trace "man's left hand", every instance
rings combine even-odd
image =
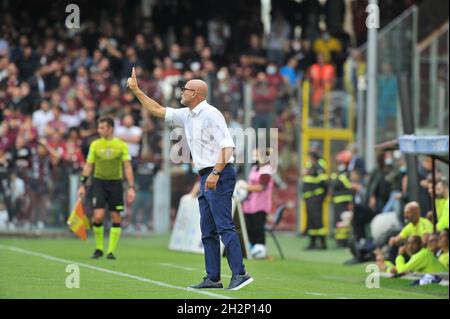
[[[132,203],[134,201],[136,194],[134,188],[129,188],[127,192],[127,201],[128,203]]]
[[[205,191],[207,191],[210,189],[214,191],[216,190],[217,183],[219,179],[219,175],[210,174],[207,179],[205,183]]]

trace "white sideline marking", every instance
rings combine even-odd
[[[82,263],[63,259],[40,253],[35,252],[23,249],[12,246],[8,246],[0,245],[0,248],[6,249],[12,251],[25,254],[39,257],[50,260],[55,261],[66,264],[76,264],[83,267],[95,270],[106,273],[114,274],[115,275],[132,279],[160,286],[179,290],[192,292],[205,295],[212,297],[223,299],[234,299],[231,297],[205,291],[187,288],[173,285],[162,282],[149,279],[125,273],[111,270],[104,268],[87,264]]]
[[[309,292],[305,292],[304,294],[308,295],[323,296],[328,296],[328,295],[323,293]]]
[[[180,269],[188,271],[194,271],[199,272],[199,270],[198,269],[189,267],[181,266],[169,263],[160,263],[161,266],[169,267],[174,268]],[[231,278],[231,275],[227,275],[225,274],[220,276],[223,276],[221,277]]]

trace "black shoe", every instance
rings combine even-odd
[[[106,258],[109,259],[114,260],[117,258],[112,254],[114,253],[109,253]]]
[[[204,277],[202,282],[200,284],[194,285],[189,286],[188,288],[197,289],[218,288],[223,288],[223,286],[221,282],[220,281],[216,282],[215,282],[210,279],[206,277]]]
[[[254,280],[249,274],[241,275],[237,274],[239,275],[233,275],[230,282],[229,286],[225,289],[230,290],[238,290],[244,287],[254,281]]]
[[[101,250],[97,249],[96,249],[90,258],[93,259],[97,259],[103,256],[103,252]]]

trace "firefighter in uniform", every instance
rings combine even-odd
[[[334,213],[335,233],[335,238],[336,242],[339,247],[347,247],[350,234],[350,228],[349,218],[345,218],[344,212],[351,212],[353,207],[353,197],[351,183],[348,176],[347,167],[351,157],[351,153],[348,151],[343,151],[337,154],[338,173],[332,173],[330,177],[330,193],[332,200]]]
[[[315,152],[309,152],[309,162],[307,163],[303,173],[303,199],[305,200],[307,216],[307,233],[310,239],[310,243],[307,249],[326,249],[326,231],[323,224],[323,205],[327,192],[327,176],[323,164],[321,164],[319,155]],[[320,242],[320,246],[317,246],[317,238]]]

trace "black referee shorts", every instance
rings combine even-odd
[[[93,178],[93,209],[102,209],[106,208],[106,203],[111,212],[116,212],[120,213],[123,212],[124,208],[123,191],[122,180],[104,180]]]

